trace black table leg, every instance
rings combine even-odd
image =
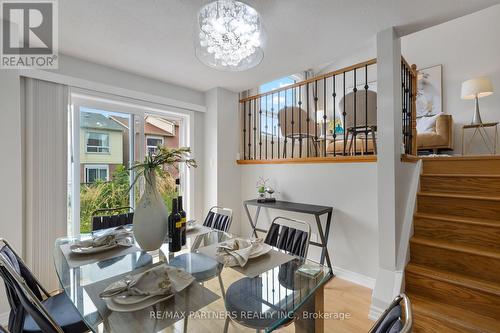
[[[332,214],[333,213],[329,212],[327,218],[327,220],[325,228],[325,232],[323,232],[323,229],[321,225],[320,216],[316,215],[315,216],[316,221],[322,249],[320,260],[320,264],[324,264],[325,257],[326,257],[327,264],[328,266],[332,271],[333,274],[333,269],[331,263],[329,253],[327,247],[329,237],[329,233],[331,221]]]
[[[256,230],[257,226],[257,223],[261,207],[259,206],[257,206],[257,208],[255,216],[253,220],[252,219],[251,215],[248,208],[248,205],[244,204],[244,207],[250,224],[252,228],[252,232],[256,238],[257,237],[258,237]]]

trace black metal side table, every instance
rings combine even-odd
[[[333,212],[333,207],[298,203],[284,201],[280,201],[264,203],[259,202],[255,199],[253,200],[246,200],[243,204],[253,232],[254,236],[257,237],[257,231],[266,233],[268,231],[257,227],[257,224],[261,208],[266,208],[314,215],[317,226],[320,239],[320,243],[316,242],[311,242],[308,244],[322,248],[320,263],[323,264],[326,257],[327,265],[331,270],[333,275],[333,270],[327,246],[328,242],[331,223]],[[256,206],[257,208],[254,218],[252,219],[248,206]],[[322,227],[320,217],[325,214],[327,214],[325,228]]]

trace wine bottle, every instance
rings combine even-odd
[[[172,212],[169,218],[169,224],[171,231],[171,241],[169,244],[169,252],[175,252],[180,251],[182,246],[181,241],[181,217],[178,212],[178,205],[177,200],[175,197],[172,201]]]
[[[186,226],[187,221],[186,216],[187,216],[185,211],[183,209],[183,201],[182,203],[183,198],[184,197],[180,196],[178,198],[178,212],[181,218],[181,245],[185,245],[186,244],[186,240],[187,224]]]

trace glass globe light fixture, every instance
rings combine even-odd
[[[258,65],[262,60],[264,55],[263,50],[263,32],[260,15],[255,9],[245,3],[233,0],[218,0],[209,3],[201,8],[198,14],[197,37],[195,50],[197,58],[203,63],[215,69],[227,71],[241,71],[249,69]]]

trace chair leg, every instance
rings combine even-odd
[[[229,321],[230,321],[229,317],[227,315],[226,317],[224,327],[224,328],[223,332],[226,333],[228,332]]]
[[[352,152],[353,140],[354,136],[355,135],[351,134],[351,138],[349,142],[349,146],[348,151],[350,155],[354,155],[357,153],[355,151],[354,154]]]
[[[224,300],[224,302],[226,298],[225,293],[223,282],[221,276],[219,272],[218,276],[219,284],[221,289],[221,293]]]

